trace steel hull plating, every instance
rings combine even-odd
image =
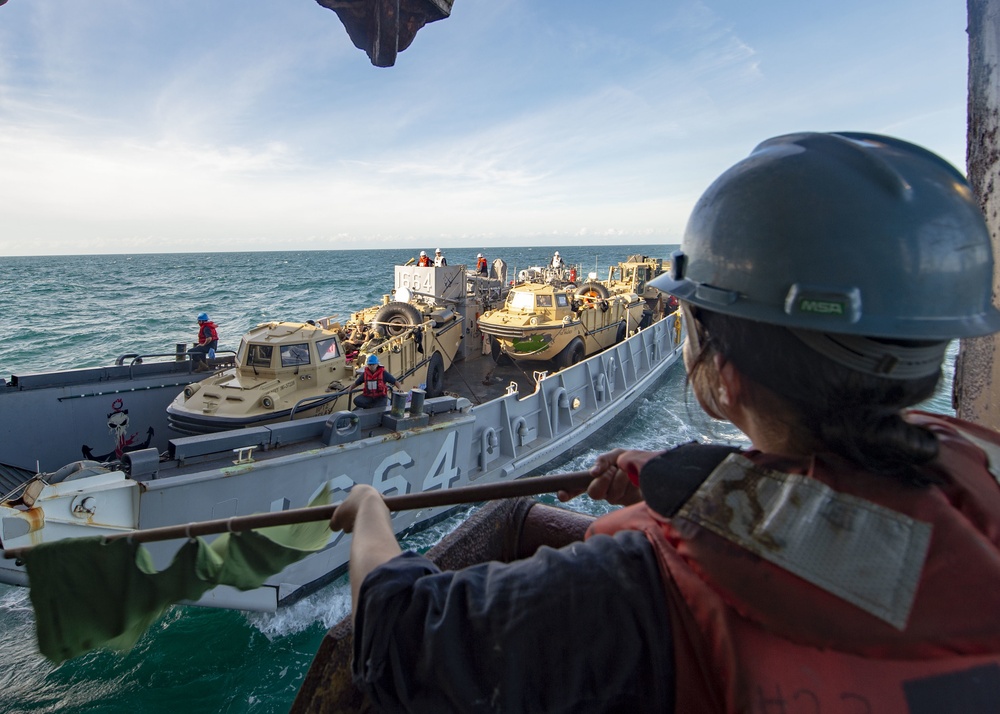
[[[0,464],[33,472],[54,470],[74,460],[84,458],[83,447],[89,445],[94,455],[113,454],[119,444],[117,436],[109,425],[109,418],[116,413],[131,415],[130,421],[125,421],[124,442],[131,441],[125,448],[142,445],[153,429],[150,447],[166,450],[170,433],[167,424],[166,407],[185,386],[206,378],[206,374],[192,372],[190,362],[185,360],[109,366],[13,377],[8,385],[0,385]]]

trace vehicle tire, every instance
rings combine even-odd
[[[627,324],[623,321],[619,323],[618,328],[616,333],[615,344],[621,343],[625,339],[627,331],[626,325]]]
[[[377,335],[384,338],[397,336],[402,334],[411,326],[418,325],[423,322],[420,312],[413,306],[408,303],[393,301],[381,307],[374,317],[375,326],[374,328]]]
[[[492,358],[496,364],[506,364],[511,361],[497,339],[491,337],[490,342],[491,342],[490,349]]]
[[[432,356],[429,361],[426,377],[426,397],[437,397],[442,395],[444,390],[444,364],[442,356],[439,352],[435,352]]]
[[[585,348],[583,340],[577,337],[556,357],[554,361],[559,369],[564,369],[580,362],[585,358]]]
[[[610,296],[608,289],[602,284],[595,282],[585,282],[576,289],[574,295],[582,297],[598,298],[602,300],[607,300]]]

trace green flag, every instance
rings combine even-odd
[[[131,648],[147,628],[173,604],[183,600],[196,600],[216,585],[229,585],[245,591],[261,586],[267,578],[327,544],[330,533],[326,520],[222,535],[209,544],[200,538],[190,540],[179,549],[168,568],[156,572],[149,552],[144,546],[121,539],[103,543],[103,537],[74,538],[38,545],[22,556],[29,576],[30,596],[35,614],[39,651],[55,664],[101,647],[122,650]],[[329,504],[329,489],[324,489],[309,506]]]

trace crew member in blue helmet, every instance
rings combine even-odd
[[[355,397],[354,403],[357,408],[367,408],[385,406],[388,400],[388,386],[397,384],[396,378],[387,371],[379,362],[377,355],[373,353],[367,356],[364,369],[351,386],[351,390],[362,385],[362,394]]]
[[[195,371],[200,372],[211,369],[205,357],[213,357],[218,346],[218,335],[216,323],[210,321],[207,314],[203,312],[197,316],[199,327],[197,344],[187,352],[195,364]]]
[[[738,426],[752,444],[748,449],[691,443],[664,450],[615,450],[597,457],[587,494],[620,506],[593,523],[585,541],[508,564],[491,563],[446,573],[415,553],[401,554],[382,495],[369,485],[356,485],[332,519],[331,527],[353,533],[350,567],[354,621],[354,680],[382,711],[694,712],[746,713],[852,711],[906,713],[1000,712],[1000,434],[976,424],[912,409],[935,392],[949,341],[1000,331],[1000,313],[992,304],[994,263],[990,235],[975,197],[961,173],[923,148],[890,137],[855,133],[799,133],[767,140],[712,183],[695,206],[669,273],[650,282],[680,299],[687,335],[683,354],[691,390],[707,414]]]

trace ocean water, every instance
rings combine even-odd
[[[105,364],[126,353],[172,353],[175,343],[194,341],[197,331],[196,315],[205,310],[219,326],[221,349],[235,349],[242,333],[259,322],[275,319],[301,320],[348,314],[379,301],[393,284],[393,266],[416,256],[412,250],[329,251],[0,258],[0,376]],[[231,612],[179,606],[171,609],[128,653],[98,651],[54,667],[37,653],[32,611],[26,590],[0,585],[0,714],[29,712],[228,713],[287,712],[326,630],[349,613],[349,590],[343,578],[286,609],[273,614]],[[592,439],[588,450],[552,470],[574,470],[588,467],[596,455],[612,448],[662,448],[693,439],[745,443],[741,434],[730,425],[707,419],[685,387],[683,368],[678,364],[641,399],[629,418],[614,421]],[[445,250],[449,263],[474,265],[477,251],[506,260],[511,272],[546,262],[557,248],[568,261],[606,278],[607,267],[633,253],[666,258],[673,246],[622,246],[604,247],[540,246],[487,251],[480,247]],[[461,521],[460,514],[406,540],[403,547],[426,549]],[[924,407],[951,414],[950,396],[955,348],[951,349],[939,393]],[[604,506],[580,497],[573,506],[589,513],[603,513]]]

